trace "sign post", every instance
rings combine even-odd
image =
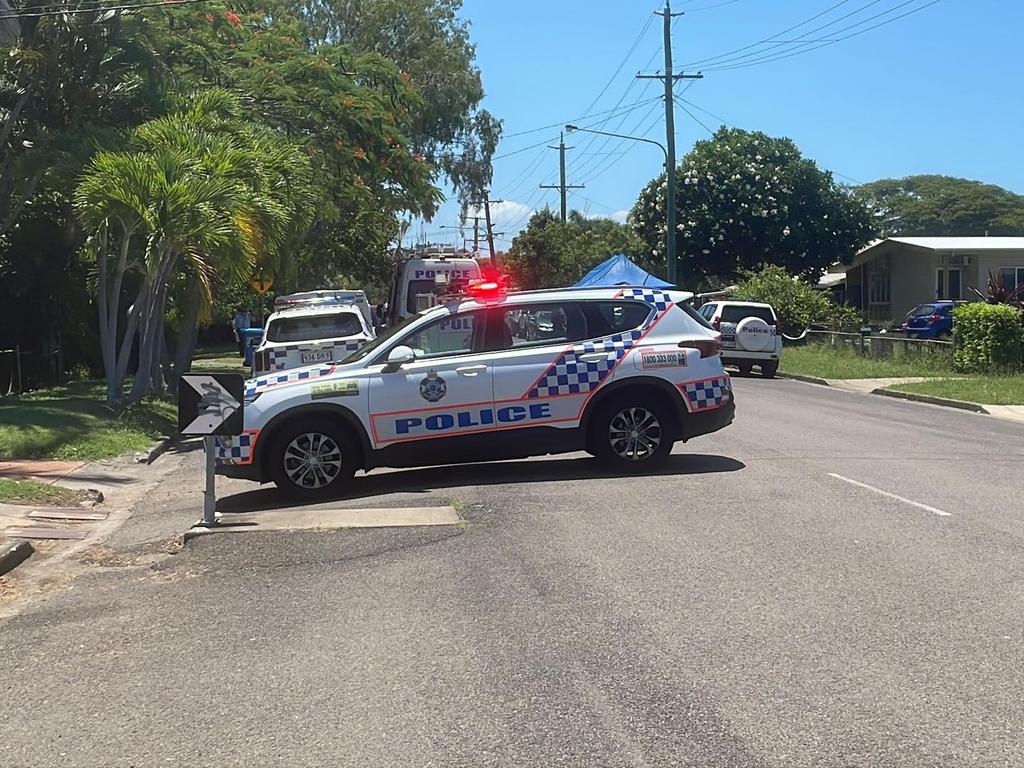
[[[244,425],[244,380],[240,374],[222,373],[201,374],[187,373],[181,375],[178,390],[178,428],[181,435],[202,435],[204,439],[206,478],[204,493],[203,518],[199,525],[212,528],[217,525],[215,488],[216,450],[215,436],[235,436],[242,433]]]

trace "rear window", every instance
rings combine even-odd
[[[907,317],[930,315],[935,314],[938,308],[934,305],[930,304],[923,304],[917,306],[908,313]]]
[[[352,312],[342,312],[342,313],[280,318],[270,323],[267,332],[267,340],[273,342],[299,342],[358,335],[363,330],[357,314]]]
[[[421,279],[419,280],[410,280],[408,284],[408,291],[406,309],[407,313],[414,314],[422,311],[432,306],[436,303],[435,294],[435,283],[433,279]]]
[[[587,322],[587,338],[598,338],[638,328],[648,318],[652,310],[649,305],[635,301],[610,301],[606,302],[583,302],[582,306]]]
[[[730,323],[738,323],[747,318],[752,317],[760,318],[768,324],[776,323],[772,310],[767,307],[731,306],[726,304],[722,309],[721,322]]]

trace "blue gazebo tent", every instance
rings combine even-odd
[[[582,287],[644,286],[655,288],[670,288],[671,284],[648,273],[623,254],[619,254],[611,257],[594,268],[583,277],[574,287]]]

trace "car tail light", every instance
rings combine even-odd
[[[716,330],[720,330],[720,318],[716,318],[711,323],[712,327]]]
[[[940,314],[936,313],[928,317],[928,322],[934,323],[939,321],[943,318]]]
[[[253,371],[255,375],[264,371],[268,367],[266,363],[266,352],[258,351],[254,353]]]
[[[698,339],[681,341],[678,346],[681,348],[690,348],[699,350],[701,358],[706,358],[716,356],[721,353],[722,346],[719,337],[712,339]]]

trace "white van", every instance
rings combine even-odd
[[[254,353],[252,375],[257,376],[320,363],[338,363],[360,348],[375,336],[374,329],[357,303],[324,302],[291,307],[274,313],[268,319],[262,341]]]
[[[396,265],[394,277],[389,297],[388,324],[395,325],[408,318],[435,305],[438,288],[437,276],[441,274],[448,278],[441,284],[481,279],[483,275],[480,265],[475,259],[463,257],[412,258],[399,261]]]

